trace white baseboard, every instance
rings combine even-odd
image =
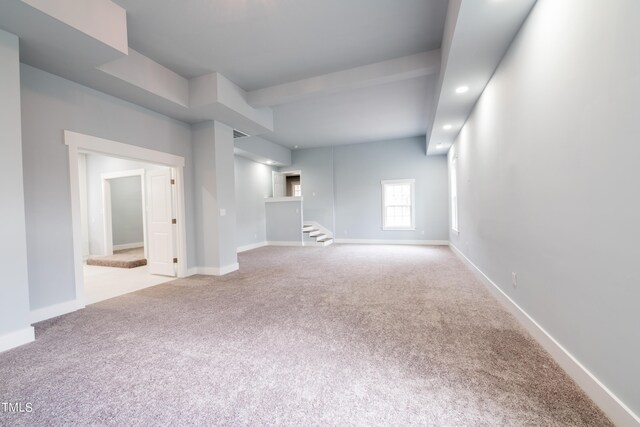
[[[328,246],[323,243],[315,241],[304,241],[303,244],[304,247],[323,247]]]
[[[446,246],[450,243],[446,240],[398,240],[376,239],[340,239],[335,239],[335,243],[344,244],[376,244],[399,245],[410,245],[433,246]]]
[[[33,324],[42,321],[65,314],[75,311],[85,307],[81,305],[75,300],[71,300],[73,301],[69,301],[34,310],[31,310],[30,317],[30,322]]]
[[[268,243],[265,241],[261,242],[260,242],[247,245],[241,246],[237,248],[237,253],[239,253],[243,252],[262,247],[267,246]]]
[[[301,241],[268,241],[267,244],[269,246],[303,246],[303,242]]]
[[[481,280],[486,287],[500,302],[506,308],[510,311],[527,330],[551,355],[554,359],[617,426],[640,426],[640,417],[628,407],[610,390],[544,329],[525,311],[461,252],[454,245],[450,244],[452,250]]]
[[[0,353],[22,345],[26,344],[35,340],[34,328],[32,326],[28,326],[28,327],[12,332],[5,334],[0,336]]]
[[[187,275],[190,276],[197,274],[204,275],[221,276],[230,273],[239,269],[239,263],[235,263],[222,267],[197,267],[188,269]]]
[[[113,250],[122,250],[138,248],[144,248],[144,242],[138,242],[136,243],[123,244],[117,245],[113,245]]]

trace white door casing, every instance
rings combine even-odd
[[[145,169],[135,169],[137,170],[122,171],[106,173],[101,174],[103,198],[103,222],[104,244],[104,251],[103,255],[113,255],[113,227],[112,214],[111,191],[110,180],[120,178],[136,176],[140,176],[142,197],[141,204],[143,215],[143,242],[145,257],[147,257],[147,236],[146,217],[145,212],[146,208]]]
[[[152,171],[147,173],[147,201],[148,253],[147,263],[151,274],[175,276],[176,272],[174,261],[174,244],[173,206],[171,169]]]
[[[286,197],[286,180],[285,173],[283,173],[272,171],[273,193],[274,198],[282,197]]]
[[[176,217],[177,221],[176,232],[176,252],[178,257],[177,270],[178,277],[188,277],[188,259],[186,234],[186,215],[184,177],[185,158],[181,156],[97,137],[79,133],[64,129],[64,142],[68,149],[70,190],[71,198],[71,216],[73,240],[73,248],[75,291],[75,299],[67,305],[61,304],[61,308],[53,314],[49,310],[46,316],[38,318],[39,321],[85,307],[85,299],[83,269],[79,171],[78,156],[83,153],[94,153],[157,164],[171,167],[176,178]]]

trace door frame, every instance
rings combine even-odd
[[[114,141],[66,130],[64,130],[64,142],[68,147],[71,208],[76,296],[75,302],[77,309],[85,307],[84,281],[83,268],[79,173],[79,153],[95,153],[109,156],[158,164],[170,167],[175,178],[175,202],[177,207],[176,214],[177,225],[176,230],[177,262],[177,278],[186,277],[188,261],[187,256],[185,195],[184,180],[184,169],[185,161],[184,157]]]
[[[104,235],[104,255],[113,255],[114,246],[113,241],[112,201],[111,198],[111,180],[120,178],[140,176],[142,201],[141,200],[143,233],[144,256],[147,257],[147,238],[146,215],[146,200],[145,169],[136,169],[127,171],[111,172],[101,174],[102,188]]]

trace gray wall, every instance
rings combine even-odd
[[[640,199],[638,195],[640,147],[640,64],[638,53],[640,49],[640,2],[619,0],[600,2],[539,0],[479,101],[449,156],[458,155],[459,236],[451,234],[451,241],[492,280],[629,407],[640,415],[640,308],[640,268],[638,264],[640,228]],[[511,272],[518,273],[518,288],[511,286]]]
[[[235,155],[235,168],[236,208],[237,212],[236,223],[236,241],[238,247],[259,243],[266,241],[265,204],[265,198],[272,196],[272,167]]]
[[[324,148],[293,150],[293,162],[291,166],[280,170],[301,170],[301,180],[304,203],[304,221],[316,221],[333,232],[337,239],[388,240],[448,240],[447,163],[445,156],[427,157],[424,150],[424,137],[402,139]],[[382,217],[381,180],[415,178],[416,211],[416,231],[382,231]]]
[[[2,184],[0,210],[0,260],[3,276],[0,282],[0,336],[29,327],[29,313],[26,234],[25,228],[23,182],[23,168],[21,146],[20,87],[18,37],[0,30],[0,103],[0,181]]]
[[[192,138],[195,161],[194,176],[197,237],[197,266],[202,269],[212,269],[227,268],[237,264],[236,227],[235,172],[233,137],[233,129],[223,123],[212,121],[195,124],[192,129]]]
[[[131,177],[123,177],[110,180],[111,192],[111,200],[113,244],[118,245],[140,243],[144,240],[143,222],[141,176],[133,176]]]
[[[187,248],[190,266],[194,265],[195,250],[194,243],[193,198],[191,137],[190,126],[137,106],[23,64],[21,68],[23,150],[30,304],[32,310],[75,299],[75,289],[69,175],[68,150],[63,141],[63,130],[67,129],[116,141],[166,152],[185,157],[185,191],[187,223]]]
[[[267,223],[266,233],[267,241],[272,242],[302,242],[303,235],[302,228],[301,200],[294,201],[272,202],[266,203],[265,207],[266,213],[266,225]]]
[[[296,150],[292,151],[292,165],[280,169],[281,171],[302,170],[301,179],[302,193],[304,201],[303,206],[304,221],[316,221],[329,230],[334,230],[334,200],[333,147],[317,148]]]
[[[423,137],[334,147],[334,161],[336,237],[351,239],[431,240],[448,240],[447,163],[445,156],[434,156],[426,157]],[[415,231],[382,231],[382,197],[381,180],[415,179]]]

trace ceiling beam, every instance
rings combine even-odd
[[[434,74],[440,72],[440,50],[438,49],[421,53],[331,73],[247,92],[247,102],[254,107],[262,107],[279,105],[301,100],[312,96],[377,85]]]

